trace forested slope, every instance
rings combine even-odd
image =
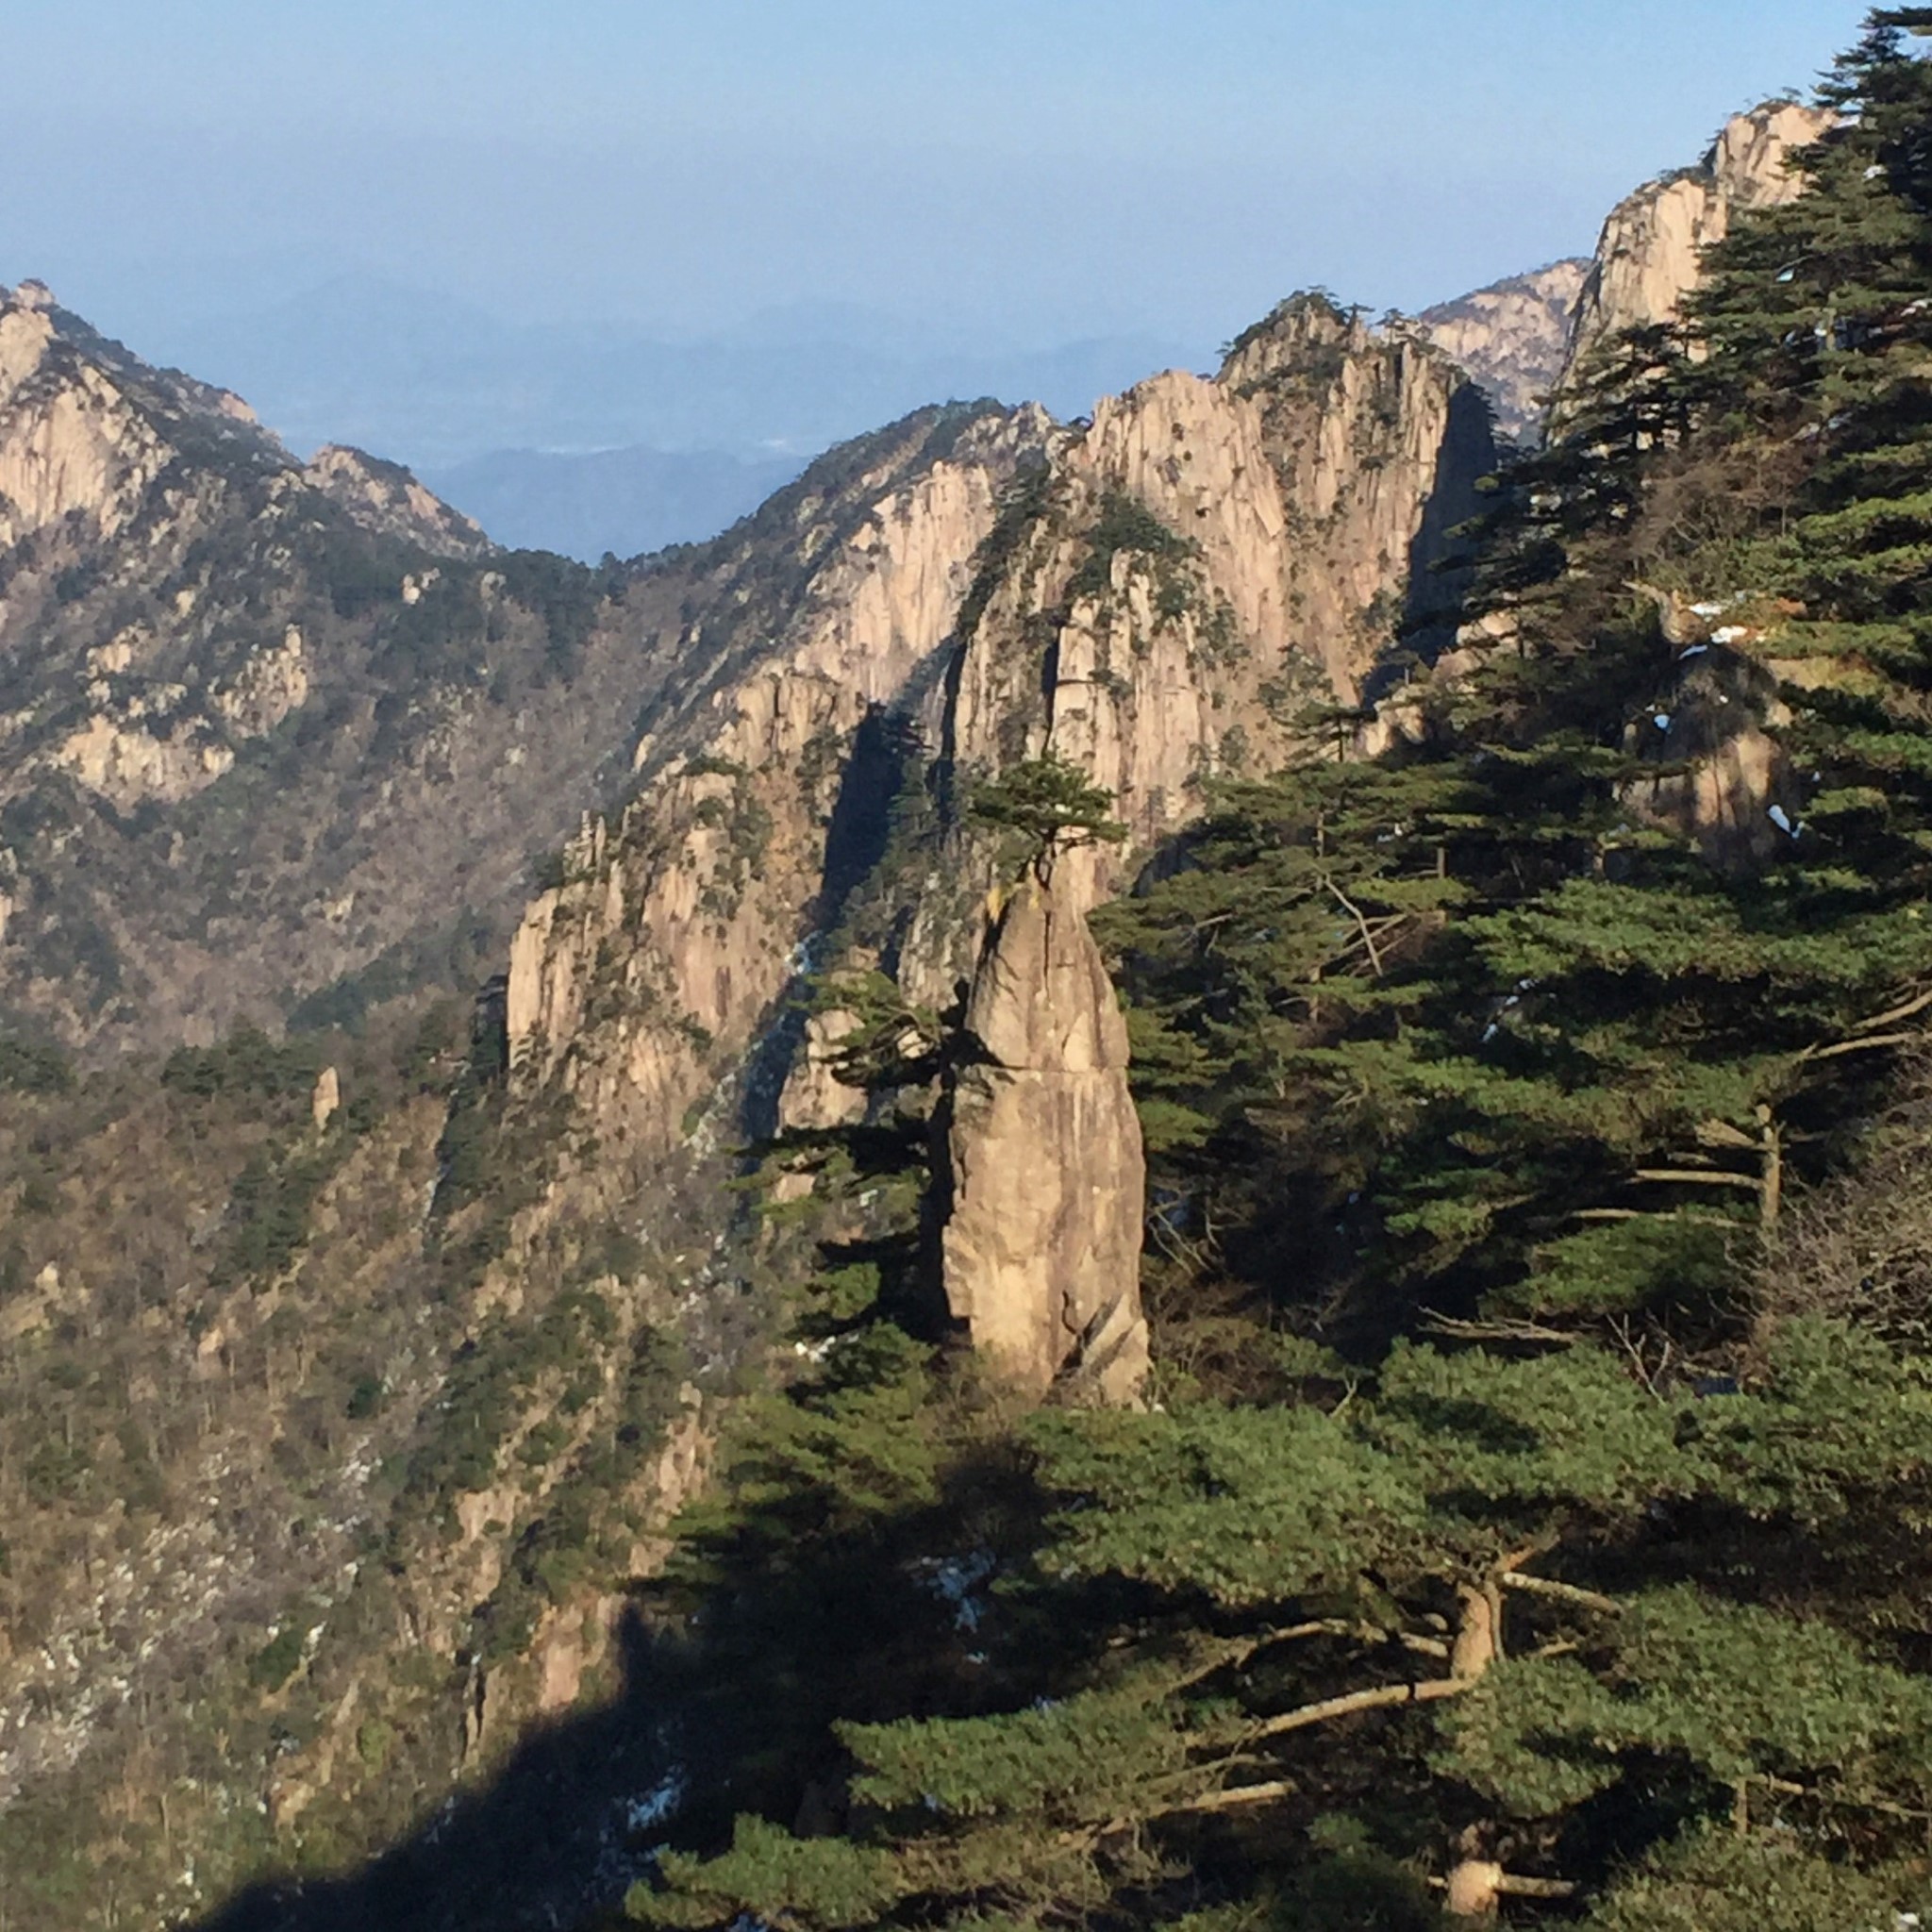
[[[200,506],[246,558],[285,498],[381,573],[379,598],[341,613],[325,576],[277,578],[354,690],[461,592],[456,711],[496,731],[551,702],[631,772],[558,853],[475,1005],[348,958],[301,1030],[81,1067],[45,1044],[0,1044],[0,1928],[166,1923],[237,1932],[560,1926],[1394,1928],[1480,1915],[1628,1928],[1888,1927],[1932,1907],[1927,1522],[1932,795],[1932,86],[1916,9],[1879,16],[1809,113],[1741,117],[1828,131],[1789,186],[1738,197],[1702,275],[1577,360],[1548,446],[1497,462],[1476,391],[1420,333],[1300,296],[1243,333],[1217,378],[1160,375],[1073,425],[982,405],[929,410],[836,453],[724,540],[635,570],[534,577],[500,636],[476,613],[500,557],[413,566],[247,464]],[[172,650],[168,597],[245,606],[252,578],[58,583],[80,527],[63,522],[13,558],[68,695],[164,746],[135,662],[93,665],[136,592]],[[322,758],[296,704],[191,797],[126,810],[130,851],[265,759]],[[70,795],[59,749],[92,727],[52,704],[17,714],[38,798]],[[38,919],[84,850],[61,823],[18,846]],[[290,643],[271,597],[202,694]],[[95,1042],[133,1019],[49,968],[46,1012],[81,988]],[[1031,1323],[1051,1343],[1017,1361],[991,1341]]]
[[[1932,1703],[1923,1534],[1932,1457],[1924,1195],[1932,803],[1932,72],[1914,46],[1932,12],[1880,14],[1825,87],[1838,129],[1801,157],[1805,193],[1735,221],[1682,321],[1602,346],[1552,447],[1497,479],[1461,647],[1410,689],[1390,750],[1350,762],[1312,717],[1305,756],[1272,779],[1231,786],[1140,891],[1097,921],[1128,998],[1150,1153],[1154,1401],[1144,1413],[1053,1408],[1028,1419],[931,1341],[903,1276],[852,1264],[850,1212],[820,1187],[826,1267],[803,1278],[800,1337],[822,1363],[746,1424],[660,1609],[708,1661],[721,1707],[691,1723],[692,1790],[634,1916],[660,1925],[1426,1925],[1441,1912],[1654,1928],[1881,1926],[1925,1906]],[[875,1101],[841,1159],[797,1142],[773,1157],[875,1191],[882,1161],[919,1183],[931,1065],[891,1057],[893,1018],[844,1050]],[[1020,811],[1043,868],[1106,809],[1063,791],[1076,809]],[[813,1238],[795,1201],[774,1241]]]

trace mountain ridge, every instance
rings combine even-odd
[[[370,1869],[445,1923],[524,1924],[608,1907],[639,1878],[680,1762],[638,1703],[651,1653],[636,1593],[665,1563],[664,1520],[757,1406],[744,1385],[772,1357],[807,1393],[775,1451],[891,1492],[920,1438],[906,1392],[956,1335],[918,1299],[935,1243],[945,1307],[972,1330],[1029,1336],[1023,1374],[1132,1409],[1158,1307],[1093,1294],[1093,1259],[1131,1249],[1139,1203],[1089,1213],[1143,1142],[1119,1105],[1119,1022],[1073,928],[1091,909],[1159,881],[1226,786],[1299,756],[1347,773],[1372,749],[1422,742],[1496,630],[1458,633],[1491,427],[1476,385],[1419,323],[1372,324],[1317,295],[1291,298],[1241,334],[1214,375],[1155,375],[1071,423],[992,404],[928,408],[837,448],[714,541],[605,573],[485,548],[375,458],[330,458],[314,476],[208,391],[145,394],[141,378],[30,300],[0,308],[0,345],[44,332],[78,374],[0,397],[29,455],[65,395],[122,427],[92,465],[25,467],[0,591],[8,747],[0,991],[14,1013],[96,1054],[98,1073],[13,1042],[0,1058],[7,1565],[0,1773],[25,1790],[0,1821],[0,1867],[52,1916],[112,1874],[115,1906],[189,1917],[263,1872],[297,1874],[237,1903],[231,1924],[352,1923],[366,1895],[328,1878],[404,1832],[445,1889],[425,1902],[394,1863]],[[607,1692],[624,1723],[555,1775],[558,1851],[522,1890],[508,1841],[437,1863],[437,1823]],[[1046,768],[1097,792],[1118,835],[1023,849],[1037,904],[986,801]],[[1333,874],[1321,915],[1375,981],[1389,933]],[[780,1791],[811,1843],[833,1843],[843,1759]],[[743,1209],[748,1144],[788,1145],[772,1211]],[[933,1070],[966,981],[984,1057]],[[1288,1347],[1255,1374],[1326,1387],[1338,1364]],[[981,1162],[1024,1184],[1011,1214],[976,1205],[972,1171]],[[852,1084],[841,1046],[887,1061],[875,1094]],[[995,1238],[1011,1219],[1047,1229],[1012,1266]],[[1186,1248],[1205,1232],[1176,1213],[1158,1231]]]

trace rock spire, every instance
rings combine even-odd
[[[941,1276],[948,1307],[974,1345],[1017,1384],[1039,1393],[1065,1375],[1103,1401],[1136,1401],[1148,1366],[1148,1340],[1138,1291],[1145,1174],[1141,1130],[1126,1079],[1127,1034],[1110,982],[1070,886],[1028,878],[1001,907],[988,932],[965,1014],[966,1058],[955,1073],[943,1110]]]

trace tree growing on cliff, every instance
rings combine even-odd
[[[970,822],[1007,835],[1007,853],[1018,876],[1030,873],[1043,883],[1050,877],[1055,858],[1065,849],[1087,843],[1121,843],[1126,839],[1126,827],[1110,817],[1113,797],[1074,764],[1050,752],[1041,758],[1022,761],[974,788],[967,809]]]

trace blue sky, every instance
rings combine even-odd
[[[1374,307],[1414,307],[1590,243],[1609,203],[1645,175],[1691,159],[1726,114],[1774,91],[1807,88],[1865,12],[1848,0],[349,0],[298,7],[251,0],[69,0],[58,8],[15,5],[8,11],[0,151],[0,281],[42,274],[69,302],[135,342],[188,316],[262,305],[338,276],[373,276],[545,320],[625,318],[669,329],[706,330],[783,304],[852,302],[941,328],[1023,341],[1133,330],[1211,344],[1297,286],[1319,283]]]

